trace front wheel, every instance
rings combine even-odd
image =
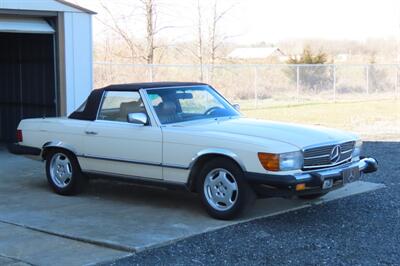
[[[218,158],[205,164],[199,176],[197,187],[197,190],[201,196],[201,200],[207,211],[212,217],[225,220],[233,219],[242,213],[255,199],[255,194],[249,185],[245,182],[243,172],[235,163],[228,159],[222,158]]]
[[[76,158],[72,153],[62,150],[55,149],[48,152],[46,159],[46,171],[48,183],[55,192],[62,195],[71,195],[79,193],[86,186],[87,180],[81,172],[78,162]]]

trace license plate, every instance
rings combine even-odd
[[[333,187],[333,179],[327,179],[323,181],[323,184],[322,189],[329,189]]]
[[[348,183],[353,182],[360,179],[360,172],[358,167],[352,167],[354,168],[345,169],[342,173],[343,181],[344,183]]]

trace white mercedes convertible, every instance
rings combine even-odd
[[[360,178],[361,174],[377,171],[377,162],[372,158],[365,158],[360,155],[362,143],[358,137],[352,134],[331,129],[243,118],[238,110],[209,85],[202,83],[160,82],[113,85],[92,91],[85,103],[67,118],[42,118],[21,120],[17,132],[18,142],[10,146],[11,152],[36,158],[45,161],[48,182],[55,192],[64,195],[75,194],[83,189],[90,178],[104,177],[149,185],[171,188],[180,187],[199,194],[203,204],[210,215],[220,219],[232,219],[242,212],[258,196],[299,197],[309,199],[316,198]]]

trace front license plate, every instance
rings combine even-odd
[[[344,170],[342,174],[344,183],[348,183],[353,182],[360,179],[360,172],[358,167],[355,167],[351,168]]]
[[[329,189],[333,187],[333,179],[327,179],[323,181],[323,184],[322,189]]]

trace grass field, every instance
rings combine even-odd
[[[306,124],[326,126],[355,132],[367,139],[375,140],[386,139],[400,139],[400,100],[377,100],[373,101],[349,102],[325,103],[310,103],[294,105],[290,105],[272,106],[268,108],[248,110],[242,110],[243,114],[248,117],[255,118],[288,122]]]

